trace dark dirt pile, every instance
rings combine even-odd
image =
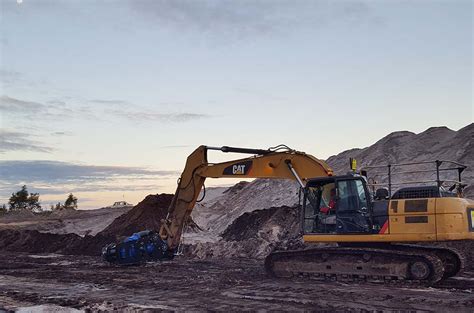
[[[105,236],[128,236],[136,232],[144,230],[150,230],[159,231],[162,219],[166,218],[169,206],[173,198],[173,194],[158,194],[156,195],[149,195],[132,209],[131,210],[115,219],[112,223],[101,232],[98,234]],[[188,222],[188,229],[197,229],[198,227],[191,218]]]
[[[222,239],[229,241],[242,241],[259,238],[272,239],[276,237],[279,239],[288,239],[297,236],[300,230],[299,228],[298,209],[297,207],[281,206],[283,207],[273,207],[268,209],[256,210],[252,212],[245,213],[231,223],[222,234]]]
[[[245,213],[239,217],[223,232],[221,240],[215,243],[199,243],[193,246],[187,247],[188,254],[200,258],[204,258],[223,257],[227,258],[240,257],[261,259],[266,257],[270,252],[276,249],[290,249],[297,248],[302,246],[300,237],[299,216],[297,207],[281,206]]]
[[[43,233],[36,230],[16,230],[6,229],[0,231],[0,250],[33,253],[56,253],[78,255],[100,255],[103,246],[115,240],[115,238],[101,235],[93,236],[88,236],[82,237],[75,234],[61,234]]]
[[[35,230],[15,230],[7,229],[0,231],[0,249],[8,251],[18,251],[32,253],[46,253],[61,252],[69,246],[74,245],[78,240],[82,240],[80,236],[73,234],[59,235],[48,233],[41,233]]]
[[[158,194],[156,195],[149,195],[128,212],[118,217],[107,227],[101,232],[99,234],[104,235],[127,236],[139,231],[146,230],[144,229],[159,231],[161,224],[161,219],[165,218],[168,211],[168,208],[172,200],[173,196],[172,194]]]

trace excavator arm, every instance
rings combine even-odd
[[[177,188],[166,219],[162,220],[162,225],[160,231],[161,238],[166,241],[170,250],[176,249],[179,245],[184,226],[192,211],[197,200],[206,178],[219,178],[223,177],[244,178],[283,178],[296,180],[303,187],[306,180],[310,178],[332,176],[334,172],[325,162],[305,153],[292,150],[285,146],[280,146],[269,150],[226,147],[217,147],[199,146],[187,159],[186,165],[178,182]],[[208,150],[215,150],[238,153],[254,154],[250,157],[221,163],[209,163],[207,157]]]

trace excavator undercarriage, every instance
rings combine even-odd
[[[451,248],[429,247],[417,245],[365,245],[353,245],[342,244],[338,247],[317,248],[295,251],[277,251],[270,254],[265,260],[265,270],[272,276],[280,278],[292,278],[296,277],[310,279],[336,281],[358,281],[378,283],[387,283],[402,282],[432,285],[442,280],[459,274],[463,268],[463,256]]]

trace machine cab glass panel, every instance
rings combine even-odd
[[[335,177],[311,181],[307,185],[305,193],[304,206],[304,233],[334,234],[359,233],[370,233],[370,211],[366,191],[362,179],[349,177],[344,179],[339,179]]]

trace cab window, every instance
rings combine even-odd
[[[339,193],[337,211],[337,233],[345,234],[354,233],[370,233],[370,212],[368,208],[368,203],[363,183],[360,179],[350,179],[348,180],[343,180],[338,182],[338,191]]]
[[[336,186],[334,182],[324,182],[308,187],[306,193],[304,227],[305,233],[330,233],[335,232],[336,228]]]

